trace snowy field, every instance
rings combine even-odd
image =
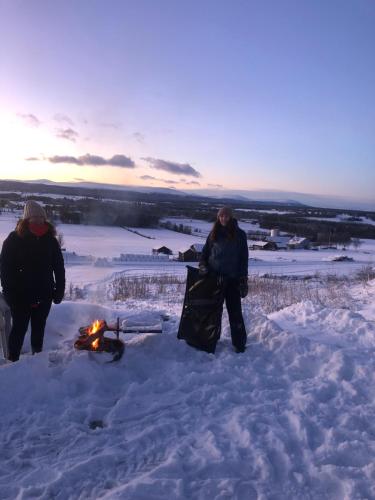
[[[164,229],[156,229],[134,228],[139,234],[120,228],[114,227],[60,224],[56,229],[64,236],[64,245],[69,252],[74,252],[79,255],[90,255],[96,258],[105,257],[109,259],[119,257],[121,253],[130,254],[151,255],[152,249],[164,245],[170,248],[176,257],[179,250],[186,250],[191,244],[204,242],[211,227],[211,223],[190,219],[180,219],[171,219],[178,224],[189,225],[199,231],[193,235],[188,235]],[[319,274],[342,275],[353,274],[365,266],[375,266],[375,240],[362,240],[362,245],[357,249],[341,250],[296,250],[290,251],[282,250],[275,252],[258,250],[249,252],[249,274],[258,275],[272,274],[277,276],[310,275]],[[134,275],[165,274],[185,274],[185,264],[173,261],[160,263],[144,262],[125,262],[121,265],[102,267],[96,267],[92,265],[67,265],[67,282],[80,286],[86,282],[100,281],[120,272]],[[14,229],[17,220],[15,216],[10,214],[0,214],[0,245],[9,232]],[[333,262],[331,259],[338,255],[347,255],[353,262]],[[248,231],[252,225],[241,221],[240,226]]]
[[[206,221],[194,219],[174,217],[164,219],[176,224],[180,224],[191,227],[193,234],[198,235],[206,237],[210,231],[212,227],[212,223]],[[243,230],[248,231],[261,231],[268,235],[268,231],[260,228],[258,223],[253,223],[246,220],[240,221],[240,226]]]
[[[53,307],[47,323],[44,353],[30,356],[30,342],[27,336],[20,362],[12,364],[0,360],[0,432],[2,447],[0,458],[0,499],[80,500],[85,499],[174,500],[256,500],[311,499],[344,500],[375,499],[375,280],[366,284],[354,280],[330,285],[322,279],[315,283],[322,295],[301,296],[285,307],[270,307],[266,292],[254,290],[243,302],[244,319],[248,333],[248,348],[244,354],[235,354],[231,347],[228,319],[224,313],[221,338],[215,355],[194,350],[176,338],[182,303],[182,293],[171,288],[148,299],[134,299],[112,302],[103,292],[111,283],[114,275],[185,274],[184,263],[138,264],[122,267],[68,266],[68,278],[92,291],[84,300],[68,301]],[[80,254],[110,257],[132,251],[147,252],[159,242],[177,250],[197,238],[163,230],[138,230],[156,240],[142,237],[121,229],[80,226],[60,226],[67,248]],[[163,315],[169,315],[161,334],[125,335],[126,352],[118,363],[106,364],[106,355],[74,350],[73,345],[79,328],[101,317],[111,323],[117,317],[131,325],[156,325]],[[263,259],[249,262],[251,272],[272,269],[278,272],[316,270],[337,271],[349,275],[356,264],[373,263],[374,242],[366,241],[358,250],[345,252],[356,260],[352,263],[334,263],[321,260],[337,253],[331,251],[251,252],[249,256]],[[14,221],[2,217],[0,221],[0,243],[14,226]]]

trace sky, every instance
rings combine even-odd
[[[0,0],[0,179],[48,179],[56,181],[89,181],[119,184],[162,186],[183,189],[281,190],[347,197],[364,201],[375,199],[375,2],[371,0],[128,0]]]

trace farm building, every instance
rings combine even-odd
[[[200,254],[202,253],[204,245],[203,243],[196,243],[192,245],[191,246],[190,248],[196,252]]]
[[[171,249],[165,246],[160,246],[162,247],[159,247],[152,249],[152,254],[155,255],[163,254],[166,255],[172,255],[172,253],[173,253]]]
[[[288,248],[288,244],[290,240],[290,237],[288,236],[282,236],[276,235],[278,236],[271,236],[267,238],[267,241],[272,242],[276,244],[276,249],[280,250],[282,249],[286,249]]]
[[[289,240],[288,244],[288,248],[291,249],[308,249],[310,246],[310,242],[308,238],[294,236],[294,237]]]
[[[251,241],[249,245],[249,249],[252,250],[277,250],[277,245],[275,242],[269,241]]]
[[[178,260],[184,262],[198,262],[201,256],[202,251],[204,245],[200,243],[195,243],[197,244],[192,244],[188,249],[184,250],[178,252]]]

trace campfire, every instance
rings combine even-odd
[[[138,327],[120,328],[120,322],[118,317],[115,325],[108,325],[105,320],[102,319],[96,320],[90,325],[79,328],[79,338],[74,342],[74,347],[79,350],[87,350],[87,351],[100,353],[105,352],[113,355],[112,362],[121,359],[125,348],[125,344],[119,337],[120,333],[138,334],[143,333],[162,333],[162,328],[148,327]],[[114,333],[115,337],[108,337],[103,334],[108,331]]]
[[[79,328],[79,336],[74,345],[75,348],[79,350],[86,350],[96,352],[106,352],[113,355],[113,361],[117,361],[122,357],[124,350],[124,343],[119,338],[120,327],[118,323],[115,328],[107,325],[106,321],[101,319],[102,320],[95,320],[91,325]],[[107,331],[111,331],[116,333],[116,337],[107,337],[103,334]]]

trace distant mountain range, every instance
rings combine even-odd
[[[294,207],[306,205],[315,207],[328,208],[371,211],[375,211],[375,200],[363,200],[351,199],[346,197],[319,195],[304,193],[279,191],[275,190],[238,190],[216,189],[199,189],[181,190],[165,187],[143,186],[132,186],[82,181],[80,182],[56,182],[46,179],[39,179],[30,181],[0,180],[0,190],[25,191],[27,187],[33,185],[33,193],[38,185],[43,187],[43,193],[48,192],[48,185],[53,193],[61,192],[62,188],[70,188],[83,190],[108,191],[108,192],[119,191],[146,193],[153,193],[162,195],[179,196],[187,196],[207,198],[213,198],[216,200],[231,200],[239,202],[254,202],[262,204],[280,205]]]
[[[240,197],[247,200],[267,202],[268,201],[277,202],[280,204],[290,205],[301,204],[315,207],[356,210],[375,211],[375,195],[373,200],[361,200],[354,198],[339,196],[318,195],[306,193],[290,192],[274,190],[232,190],[198,189],[194,190],[186,191],[196,194],[213,197],[227,197],[237,199]]]

